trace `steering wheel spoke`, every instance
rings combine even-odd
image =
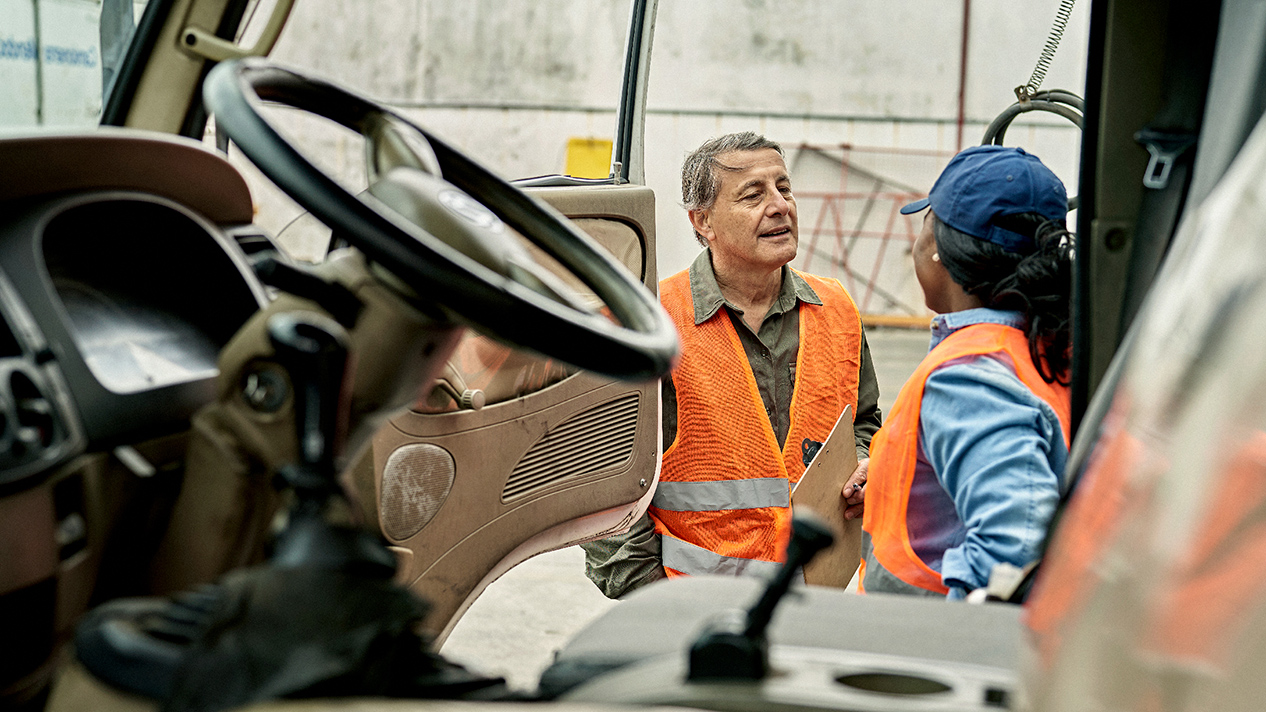
[[[362,130],[365,141],[366,162],[368,178],[371,185],[393,168],[408,167],[423,171],[437,177],[442,177],[442,171],[437,158],[426,137],[411,125],[389,114],[373,113],[365,117]]]

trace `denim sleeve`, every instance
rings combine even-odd
[[[926,383],[920,415],[920,446],[939,481],[950,496],[967,535],[961,544],[946,551],[942,563],[942,580],[951,590],[968,591],[985,586],[995,564],[1005,561],[1020,567],[1039,557],[1042,541],[1059,497],[1059,479],[1067,454],[1059,422],[1051,408],[1025,387],[1007,366],[991,358],[979,357],[947,365],[932,373]]]

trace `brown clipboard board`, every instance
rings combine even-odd
[[[844,588],[850,583],[860,563],[861,519],[844,520],[841,490],[856,468],[858,461],[854,442],[853,409],[850,404],[841,414],[827,438],[793,490],[791,496],[793,509],[805,507],[827,522],[836,536],[835,543],[817,555],[804,569],[805,580],[807,584]]]

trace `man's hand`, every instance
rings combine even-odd
[[[848,520],[861,518],[864,510],[865,487],[868,475],[869,463],[869,457],[859,461],[856,468],[842,489],[842,495],[844,510],[844,518]]]

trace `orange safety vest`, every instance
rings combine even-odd
[[[1159,598],[1152,604],[1142,648],[1170,661],[1230,672],[1243,640],[1252,627],[1249,623],[1266,598],[1266,579],[1260,574],[1266,568],[1266,526],[1260,518],[1266,507],[1266,432],[1258,430],[1243,436],[1226,463],[1211,471],[1217,476],[1208,481],[1215,491],[1211,502],[1203,507],[1202,525],[1193,529],[1197,535],[1185,546],[1178,547],[1181,556]]]
[[[649,511],[661,540],[664,569],[669,576],[710,573],[764,574],[783,558],[790,535],[790,488],[803,475],[802,439],[825,440],[845,406],[856,408],[861,344],[861,321],[856,305],[838,281],[795,272],[818,293],[822,306],[801,302],[798,311],[800,340],[787,439],[780,449],[739,336],[724,308],[697,326],[688,270],[660,282],[660,301],[679,328],[682,356],[672,375],[677,397],[677,435],[663,457],[659,487]]]
[[[1145,498],[1141,496],[1132,480],[1148,480],[1169,466],[1161,456],[1149,449],[1126,428],[1126,414],[1130,409],[1130,399],[1119,395],[1103,423],[1103,431],[1047,550],[1041,574],[1037,579],[1025,609],[1025,622],[1033,634],[1040,662],[1047,666],[1053,663],[1062,647],[1064,634],[1102,582],[1099,567],[1103,554],[1116,544],[1122,533],[1122,524],[1129,517],[1136,517]]]
[[[863,591],[869,581],[873,590],[899,590],[905,592],[947,594],[949,589],[942,583],[941,575],[917,556],[910,542],[907,526],[907,509],[915,472],[921,404],[926,380],[935,369],[950,361],[972,355],[1007,354],[1020,381],[1054,410],[1060,422],[1065,442],[1069,443],[1070,401],[1068,387],[1045,382],[1032,362],[1027,337],[1020,329],[997,324],[976,324],[958,330],[947,337],[927,355],[901,390],[885,423],[872,441],[870,466],[863,519],[863,557],[859,578]]]

